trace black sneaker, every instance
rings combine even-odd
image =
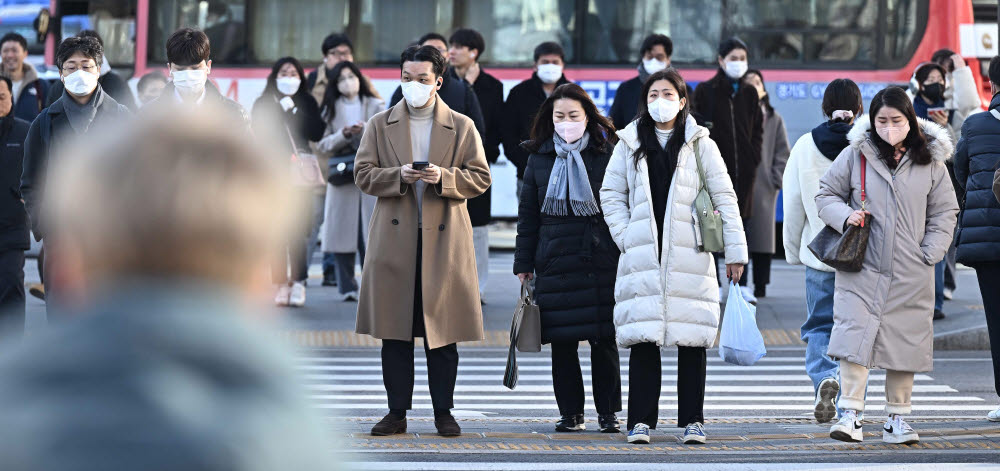
[[[946,317],[946,315],[940,310],[935,309],[933,316],[933,320],[938,320],[942,319]]]
[[[329,287],[334,287],[338,285],[336,278],[332,278],[324,277],[322,282],[322,286]]]
[[[573,415],[565,415],[556,423],[555,430],[558,432],[572,432],[585,430],[584,419],[584,414],[575,414]]]
[[[451,414],[442,414],[440,415],[436,415],[435,420],[435,426],[440,436],[449,437],[456,437],[461,435],[461,429],[457,422]]]
[[[619,422],[615,414],[608,414],[604,415],[599,415],[598,419],[601,433],[621,433],[620,426]]]
[[[754,296],[758,298],[765,298],[766,296],[766,285],[759,286],[755,285],[754,288]]]
[[[372,428],[371,435],[378,436],[385,436],[405,433],[407,428],[406,417],[400,417],[392,413],[389,413]]]

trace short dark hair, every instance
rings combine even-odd
[[[718,49],[718,56],[723,58],[729,54],[732,51],[736,49],[742,49],[749,54],[749,49],[745,42],[737,37],[731,37],[720,42]]]
[[[947,63],[947,72],[954,72],[954,64],[951,60],[951,57],[956,54],[954,51],[946,48],[942,48],[934,52],[931,57],[931,61],[940,64]]]
[[[463,28],[455,31],[451,36],[448,42],[452,45],[464,46],[471,50],[472,49],[478,50],[475,60],[478,60],[483,55],[486,46],[484,38],[478,31],[467,28]]]
[[[162,72],[158,71],[152,71],[142,76],[137,82],[136,87],[137,91],[142,92],[151,83],[155,81],[160,81],[165,83],[168,81],[166,76]]]
[[[643,41],[640,50],[640,58],[653,49],[657,45],[662,45],[668,58],[673,54],[673,46],[672,41],[668,36],[661,34],[655,34],[655,33],[647,36]]]
[[[565,62],[565,52],[561,45],[555,42],[548,41],[550,42],[544,42],[538,45],[534,50],[533,57],[533,61],[537,63],[540,57],[544,55],[558,55]]]
[[[443,76],[446,66],[446,59],[437,48],[430,46],[410,46],[401,54],[400,63],[401,72],[404,63],[408,61],[413,62],[430,62],[432,65],[432,69],[436,77]]]
[[[24,50],[27,50],[28,44],[26,38],[20,34],[14,32],[10,32],[0,37],[0,48],[5,43],[10,41],[14,41],[21,45]]]
[[[990,82],[1000,86],[1000,55],[993,57],[990,61],[988,71],[988,75]]]
[[[0,76],[0,81],[7,84],[8,89],[8,93],[9,92],[13,94],[12,82],[10,78],[6,76]]]
[[[838,110],[847,110],[852,112],[856,118],[863,113],[863,98],[860,90],[857,84],[850,79],[844,78],[834,80],[828,84],[824,92],[822,103],[822,109],[825,116],[831,117],[834,112]]]
[[[927,62],[918,66],[914,73],[914,77],[921,87],[924,83],[932,70],[938,70],[944,79],[946,77],[947,73],[946,69],[938,63],[932,62]]]
[[[97,39],[103,48],[104,44],[102,37],[95,30],[85,29],[78,32],[76,36],[81,37],[91,37]]]
[[[439,40],[448,46],[448,40],[442,35],[438,33],[434,32],[430,32],[425,34],[418,39],[418,44],[423,45],[426,41],[431,40]]]
[[[76,53],[81,53],[85,56],[93,59],[99,68],[103,62],[103,48],[99,42],[93,37],[79,37],[75,36],[64,39],[56,51],[56,66],[62,70],[63,63]]]
[[[347,45],[353,55],[354,49],[353,44],[347,35],[340,33],[330,33],[323,41],[321,47],[322,53],[324,56],[331,50],[342,45]]]
[[[191,28],[183,28],[174,32],[167,41],[166,45],[167,59],[169,63],[184,66],[194,65],[210,59],[211,50],[208,36],[202,31]]]

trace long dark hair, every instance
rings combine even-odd
[[[774,109],[770,103],[770,94],[765,94],[763,98],[760,99],[760,101],[764,106],[767,111],[767,115],[769,116],[774,114]],[[762,86],[766,85],[761,71],[757,69],[749,69],[745,75],[744,74],[743,80],[746,80],[746,75],[753,74],[760,78]]]
[[[633,154],[637,166],[641,159],[664,152],[672,159],[676,159],[680,150],[685,143],[686,133],[686,124],[691,104],[687,94],[686,82],[674,68],[668,68],[650,75],[643,85],[639,98],[636,127],[640,144]],[[687,102],[675,117],[673,131],[665,146],[661,148],[655,132],[655,123],[648,110],[647,97],[653,84],[660,80],[668,80],[678,93],[678,100],[685,98]]]
[[[870,138],[879,152],[880,156],[890,168],[895,168],[897,164],[894,157],[895,149],[880,137],[876,131],[876,116],[883,107],[890,107],[899,110],[907,119],[910,129],[903,143],[915,164],[924,165],[928,164],[933,160],[927,147],[928,141],[921,129],[911,102],[907,94],[901,87],[892,86],[878,92],[874,97],[869,107],[870,112],[869,117],[871,129]]]
[[[535,116],[531,129],[530,140],[523,145],[531,153],[537,152],[545,142],[552,139],[554,134],[553,111],[555,101],[559,99],[570,99],[579,102],[584,110],[587,121],[587,131],[590,137],[590,144],[598,148],[604,148],[607,144],[614,145],[617,141],[617,137],[613,123],[606,117],[602,115],[586,91],[575,83],[566,83],[555,88],[553,92],[544,102]]]
[[[336,102],[342,95],[337,86],[338,81],[341,74],[344,69],[349,69],[357,78],[359,82],[359,97],[373,97],[374,95],[370,89],[366,80],[364,80],[360,70],[353,62],[345,61],[340,61],[332,70],[327,78],[328,82],[321,104],[321,115],[328,123],[334,119],[336,111],[335,106]]]
[[[304,73],[304,69],[300,62],[295,57],[282,57],[275,62],[270,73],[267,78],[265,87],[262,96],[268,95],[278,97],[280,94],[277,89],[276,82],[278,73],[285,64],[291,63],[295,68],[301,81],[299,88],[294,95],[297,96],[308,94],[308,90],[306,77]]]

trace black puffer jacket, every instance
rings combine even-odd
[[[619,251],[601,214],[593,216],[554,216],[541,213],[541,207],[546,195],[549,177],[556,159],[554,145],[550,139],[544,143],[539,151],[529,156],[524,176],[519,210],[514,267],[514,273],[536,273],[535,296],[541,312],[542,342],[592,340],[616,337],[613,323],[614,291]],[[610,144],[600,148],[592,143],[582,153],[593,193],[599,205],[599,192],[612,151]]]
[[[10,112],[6,117],[0,118],[0,168],[2,172],[0,178],[8,189],[0,199],[0,251],[15,250],[25,250],[30,248],[28,222],[24,203],[21,198],[20,187],[20,181],[24,152],[23,145],[30,126],[28,122],[14,117]]]

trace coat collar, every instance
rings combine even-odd
[[[928,149],[934,161],[945,162],[952,158],[954,151],[954,145],[948,132],[944,127],[925,119],[917,118],[918,124],[928,140]],[[870,141],[871,122],[867,113],[856,118],[853,126],[848,135],[851,147],[876,155],[874,144]]]
[[[456,134],[453,112],[440,96],[436,96],[429,151],[429,161],[439,166],[443,165],[454,144],[454,138]],[[386,137],[400,165],[411,164],[413,160],[410,136],[409,113],[405,98],[391,108],[387,120]]]
[[[690,145],[695,140],[702,137],[708,137],[710,133],[707,128],[698,125],[695,119],[689,114],[685,123],[685,143]],[[637,129],[637,121],[633,121],[623,129],[617,132],[619,139],[623,142],[633,151],[637,149],[640,145]]]

